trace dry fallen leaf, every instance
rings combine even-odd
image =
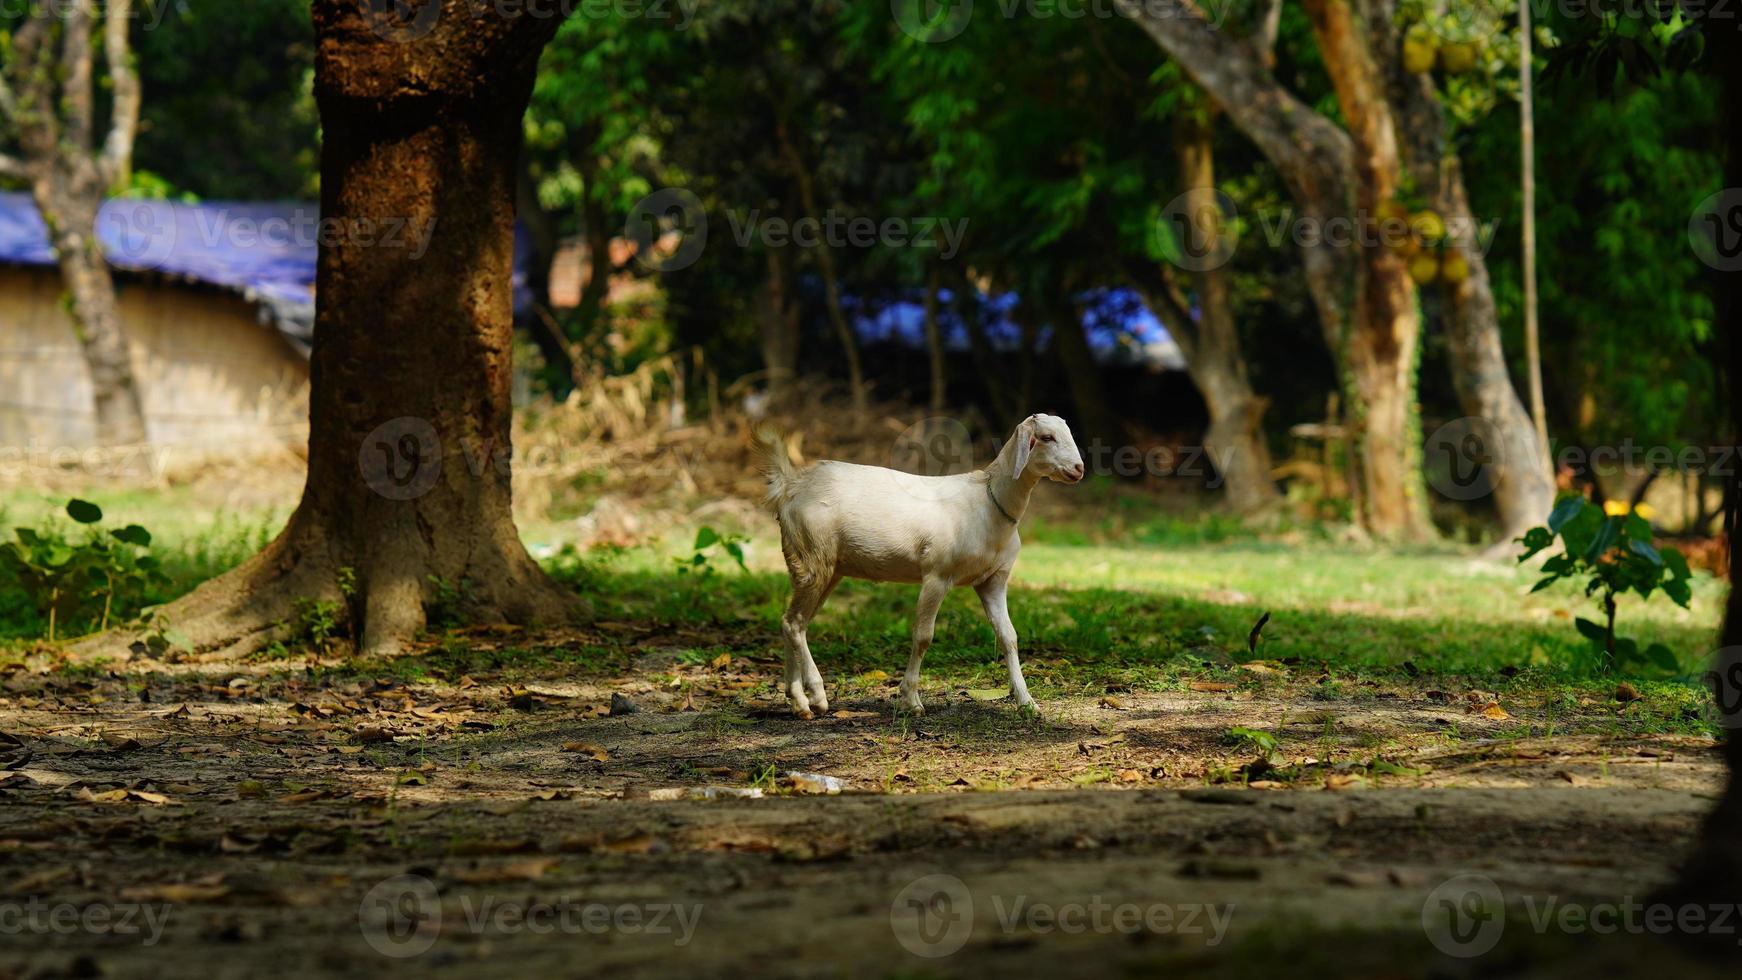
[[[833,712],[831,716],[838,719],[848,719],[871,718],[879,717],[876,712],[864,711],[857,711],[842,709]]]
[[[1099,703],[1101,707],[1113,710],[1129,710],[1126,704],[1118,697],[1112,695],[1108,695],[1101,698]]]
[[[1504,720],[1510,717],[1509,713],[1496,702],[1490,702],[1481,710],[1481,714],[1488,719],[1497,720]]]
[[[510,863],[455,872],[453,876],[456,880],[471,884],[493,884],[540,879],[559,859],[552,857],[539,857]]]
[[[137,886],[121,889],[120,896],[126,900],[140,902],[195,903],[214,901],[229,894],[231,890],[229,886],[214,882],[192,882]]]
[[[562,748],[564,752],[579,753],[588,755],[596,761],[603,762],[609,760],[609,752],[604,748],[592,742],[565,742]]]
[[[1227,682],[1205,681],[1192,681],[1189,686],[1192,691],[1211,693],[1222,693],[1235,690],[1237,685]]]

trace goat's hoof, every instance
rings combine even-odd
[[[1041,713],[1035,702],[1031,701],[1018,703],[1017,708],[1018,714],[1025,719],[1038,720],[1041,718]]]
[[[794,716],[801,720],[812,720],[815,716],[814,712],[808,708],[794,708]]]

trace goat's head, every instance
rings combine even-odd
[[[1084,478],[1086,471],[1082,457],[1065,421],[1055,416],[1036,414],[1026,419],[1019,425],[1014,438],[1016,446],[1015,471],[1019,475],[1026,472],[1062,483],[1078,483]]]

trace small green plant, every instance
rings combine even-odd
[[[695,574],[706,577],[717,573],[713,562],[722,552],[736,562],[741,571],[747,571],[744,546],[748,539],[741,535],[722,534],[709,526],[703,526],[698,531],[690,556],[675,558],[680,574]]]
[[[47,640],[56,641],[60,623],[81,615],[96,619],[98,630],[107,629],[119,601],[124,605],[136,600],[151,586],[167,581],[154,558],[147,553],[153,538],[144,527],[134,524],[104,532],[95,526],[104,518],[100,506],[75,498],[65,506],[67,516],[88,530],[81,540],[54,526],[15,529],[15,539],[0,546],[0,578],[13,580],[23,589],[47,621]]]
[[[463,578],[456,583],[448,581],[441,576],[432,574],[427,579],[431,589],[431,597],[426,606],[426,620],[431,627],[445,630],[460,626],[464,623],[463,609],[475,599],[473,584],[469,579]]]
[[[1540,591],[1564,579],[1584,579],[1586,596],[1597,597],[1604,616],[1602,624],[1582,617],[1574,621],[1579,633],[1588,640],[1606,671],[1631,671],[1647,666],[1673,674],[1681,669],[1674,652],[1659,642],[1641,648],[1636,640],[1615,635],[1617,598],[1631,590],[1647,601],[1658,590],[1685,609],[1691,600],[1690,573],[1684,557],[1674,549],[1660,550],[1653,545],[1651,527],[1645,517],[1621,507],[1601,508],[1578,494],[1559,498],[1544,526],[1532,528],[1517,540],[1524,548],[1520,563],[1553,546],[1558,536],[1563,550],[1545,561],[1541,569],[1544,575],[1530,591]]]
[[[1240,747],[1244,750],[1253,752],[1267,761],[1275,757],[1279,752],[1279,742],[1275,735],[1266,731],[1237,726],[1229,729],[1224,738],[1225,743]]]

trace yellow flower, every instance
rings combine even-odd
[[[1647,503],[1642,502],[1634,508],[1634,512],[1640,517],[1649,521],[1655,517],[1655,509]]]
[[[1629,511],[1629,506],[1625,501],[1613,500],[1607,500],[1604,505],[1604,511],[1607,516],[1625,516]]]

